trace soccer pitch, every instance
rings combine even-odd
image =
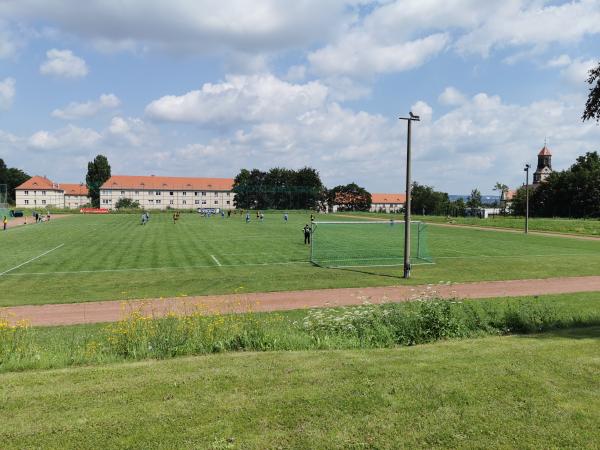
[[[140,225],[140,215],[73,216],[40,224],[14,228],[0,234],[0,306],[212,294],[343,287],[360,287],[409,283],[429,283],[588,275],[600,274],[600,241],[593,241],[492,231],[449,228],[430,225],[427,231],[427,241],[433,264],[415,266],[412,280],[402,280],[402,267],[361,267],[330,269],[315,266],[309,262],[310,249],[303,241],[302,227],[309,221],[309,213],[290,213],[288,224],[284,222],[282,213],[266,214],[262,223],[254,216],[248,225],[241,216],[203,218],[195,214],[182,214],[178,223],[174,225],[171,215],[155,213],[147,226]],[[335,216],[328,215],[317,219],[333,220]],[[348,245],[347,238],[340,246]]]

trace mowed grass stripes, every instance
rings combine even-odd
[[[254,218],[248,225],[241,216],[203,218],[195,214],[183,214],[175,225],[170,214],[152,214],[149,224],[142,226],[138,215],[74,216],[46,223],[15,228],[0,234],[0,273],[11,270],[0,278],[0,306],[156,297],[167,296],[346,287],[358,287],[410,283],[428,283],[589,275],[600,274],[600,241],[593,241],[472,229],[447,228],[430,225],[427,231],[427,243],[435,264],[415,267],[411,281],[402,280],[400,267],[362,267],[331,269],[316,267],[309,263],[309,247],[303,243],[302,227],[309,221],[309,213],[292,213],[287,224],[280,213],[266,214],[263,223]],[[364,228],[358,227],[357,241],[373,240],[374,247],[378,246],[377,234],[365,235]],[[340,238],[340,248],[352,247],[351,234],[345,233]],[[326,220],[336,220],[330,214]],[[56,249],[35,259],[51,249]]]

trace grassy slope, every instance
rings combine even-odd
[[[405,283],[399,267],[383,268],[323,269],[307,264],[308,250],[302,243],[301,229],[307,218],[302,214],[292,214],[286,226],[280,214],[268,215],[264,223],[244,224],[239,215],[228,219],[202,219],[194,215],[184,215],[180,223],[173,226],[168,215],[156,214],[147,227],[141,227],[137,215],[75,216],[46,224],[24,227],[0,234],[0,245],[3,249],[0,273],[63,243],[63,247],[0,277],[0,306],[141,298],[182,295],[322,288],[374,286]],[[565,276],[600,274],[600,242],[465,229],[453,229],[431,226],[428,231],[429,247],[437,264],[415,267],[411,284]]]
[[[52,327],[38,327],[30,329],[32,341],[38,356],[27,361],[12,362],[7,365],[0,364],[0,373],[25,368],[59,368],[89,363],[100,364],[122,361],[124,357],[113,354],[109,355],[96,353],[89,355],[85,350],[88,344],[94,342],[105,342],[108,334],[106,324],[88,324],[83,325]],[[498,298],[475,300],[464,300],[463,303],[477,303],[488,310],[503,311],[510,305],[516,305],[522,302],[534,302],[545,307],[569,326],[591,326],[600,324],[600,293],[578,293],[574,294],[551,295],[535,297]],[[307,334],[294,325],[294,321],[301,323],[308,313],[305,309],[272,313],[258,313],[254,315],[256,320],[268,324],[269,334],[275,337],[281,343],[279,348],[296,349],[308,349],[315,348],[316,344]],[[357,345],[354,341],[340,339],[334,348],[353,348]],[[408,304],[399,304],[400,309]]]
[[[135,446],[141,448],[405,448],[461,447],[482,448],[593,448],[598,441],[597,426],[600,420],[599,327],[541,335],[486,338],[388,350],[251,353],[233,354],[85,368],[0,375],[0,438],[3,448],[119,448]]]

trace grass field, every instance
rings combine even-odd
[[[380,350],[242,353],[36,372],[0,374],[0,440],[4,449],[25,448],[314,448],[597,448],[600,417],[600,327],[533,335],[486,338]]]
[[[556,218],[536,218],[534,217],[529,219],[529,230],[536,231],[558,233],[587,235],[591,236],[600,236],[600,220],[596,219],[578,219]],[[505,216],[491,217],[487,219],[482,219],[474,217],[452,217],[449,219],[445,216],[430,216],[412,215],[413,220],[419,220],[431,223],[445,223],[452,222],[456,224],[469,225],[494,228],[507,228],[519,230],[524,230],[525,218],[521,217]],[[371,213],[352,213],[353,216],[387,219],[393,217],[397,220],[402,220],[403,215],[399,214]]]
[[[14,228],[0,234],[2,257],[0,261],[0,306],[191,295],[341,287],[358,287],[406,283],[401,277],[401,267],[369,267],[330,269],[315,267],[308,262],[309,248],[303,244],[302,229],[309,217],[303,214],[291,214],[289,223],[284,224],[282,214],[268,214],[263,224],[255,220],[246,225],[240,216],[204,218],[185,213],[176,226],[167,214],[154,214],[148,226],[140,226],[138,215],[74,216],[41,224]],[[443,228],[430,225],[428,229],[428,245],[435,264],[416,266],[409,284],[586,275],[600,274],[600,242],[479,230]]]

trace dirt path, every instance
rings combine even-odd
[[[37,225],[34,218],[27,212],[26,216],[12,218],[9,220],[7,228],[9,229],[26,225]],[[70,214],[55,214],[51,216],[51,220],[57,220],[73,216]]]
[[[11,322],[24,319],[37,326],[65,325],[116,321],[122,318],[124,314],[137,309],[160,316],[170,312],[184,314],[201,308],[208,313],[220,312],[224,313],[253,311],[257,312],[361,304],[366,301],[374,303],[399,302],[434,296],[445,298],[486,298],[600,291],[600,276],[498,281],[452,284],[333,289],[243,294],[237,295],[218,295],[129,301],[125,302],[111,301],[0,308],[0,315],[8,317]]]

